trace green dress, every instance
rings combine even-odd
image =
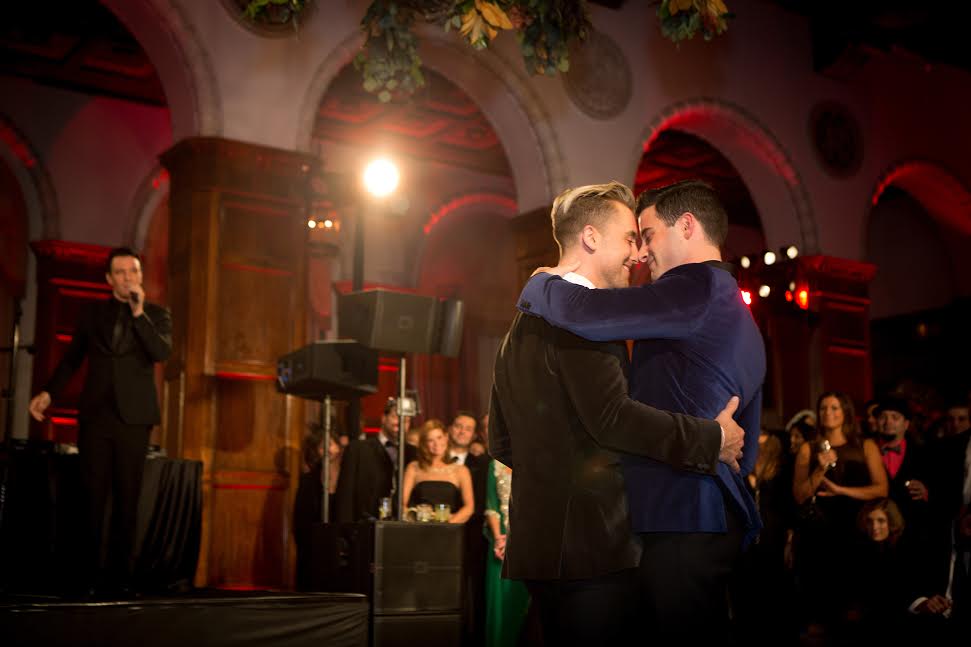
[[[489,544],[487,559],[485,584],[486,620],[486,647],[507,647],[516,645],[525,619],[529,604],[529,596],[524,584],[519,581],[503,579],[501,575],[502,563],[494,554],[494,539],[487,522],[483,530]],[[486,488],[486,515],[498,516],[500,529],[503,534],[508,534],[509,512],[509,502],[511,491],[511,473],[499,462],[492,460],[489,465]]]

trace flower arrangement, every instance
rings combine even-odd
[[[297,28],[299,15],[314,0],[249,0],[242,12],[244,17],[255,23],[264,23],[274,25],[284,25],[291,22]]]
[[[373,0],[362,20],[361,27],[366,36],[366,42],[354,62],[356,69],[362,72],[364,89],[375,94],[385,103],[398,94],[407,95],[424,85],[417,39],[412,30],[417,19],[441,26],[445,31],[456,30],[474,49],[485,49],[503,31],[516,31],[527,70],[532,74],[554,75],[569,70],[569,45],[586,38],[590,26],[585,0]]]
[[[663,35],[676,43],[693,38],[700,30],[705,41],[710,41],[714,36],[723,34],[727,29],[727,20],[734,17],[729,11],[723,0],[662,0],[657,11],[661,29]]]

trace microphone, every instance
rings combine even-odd
[[[129,300],[133,305],[137,305],[139,302],[139,295],[136,293],[131,292],[129,296]]]

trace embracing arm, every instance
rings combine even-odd
[[[541,273],[531,278],[523,289],[518,302],[520,311],[541,317],[551,324],[588,339],[598,341],[657,338],[664,339],[679,339],[689,337],[704,320],[710,300],[710,275],[695,268],[676,268],[654,283],[638,287],[614,289],[590,289],[571,283],[551,274]]]
[[[563,384],[587,432],[604,448],[654,459],[680,469],[707,474],[715,474],[721,445],[721,429],[717,422],[659,410],[631,399],[619,356],[605,346],[602,350],[558,330],[560,342],[555,350],[558,369]]]

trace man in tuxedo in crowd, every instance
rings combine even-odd
[[[882,461],[887,471],[889,490],[888,496],[895,502],[903,515],[910,539],[931,548],[931,541],[936,543],[935,549],[950,544],[949,520],[944,518],[939,506],[935,506],[942,494],[933,484],[935,465],[926,449],[908,442],[907,437],[911,422],[911,409],[906,399],[895,396],[885,396],[879,400],[875,413],[878,423],[878,444],[880,448]]]
[[[738,400],[725,396],[729,404],[714,421],[658,410],[630,399],[626,375],[628,351],[623,343],[590,342],[521,312],[516,315],[497,353],[490,407],[490,448],[495,458],[513,469],[510,525],[502,574],[507,578],[524,580],[538,609],[546,644],[615,644],[629,639],[646,640],[643,628],[633,626],[638,585],[636,571],[642,548],[632,532],[617,452],[627,452],[681,471],[689,478],[712,478],[721,459],[735,468],[745,434],[732,419]],[[628,285],[631,266],[638,261],[638,235],[631,190],[617,182],[569,189],[558,196],[552,207],[553,234],[560,249],[560,262],[576,269],[564,278],[591,292]],[[520,309],[529,309],[529,302],[520,302]]]
[[[39,421],[44,419],[44,412],[67,384],[85,359],[88,363],[87,374],[80,398],[78,443],[81,481],[85,504],[84,516],[86,528],[82,551],[82,586],[88,595],[103,587],[125,594],[133,587],[132,577],[134,573],[136,514],[151,428],[161,420],[153,370],[155,363],[165,361],[171,352],[172,315],[164,307],[146,301],[140,259],[130,248],[117,248],[110,251],[104,276],[112,289],[111,298],[88,304],[81,310],[69,345],[44,390],[32,398],[29,408],[32,416]],[[119,544],[110,551],[107,573],[101,566],[101,551],[105,528],[104,519],[109,493],[112,501],[112,522]]]
[[[725,640],[731,630],[728,588],[746,542],[752,540],[762,525],[755,502],[743,479],[753,469],[757,454],[766,359],[763,338],[742,298],[730,264],[722,262],[720,249],[728,233],[728,217],[714,190],[702,181],[690,180],[641,194],[637,201],[641,246],[631,256],[648,264],[653,282],[639,287],[610,290],[587,290],[559,277],[572,268],[562,260],[552,273],[538,273],[527,283],[520,298],[520,311],[541,316],[553,325],[593,341],[635,339],[631,366],[631,396],[637,401],[666,410],[703,417],[714,416],[730,396],[740,396],[739,424],[746,429],[741,474],[719,464],[717,473],[691,474],[665,463],[634,456],[622,457],[633,528],[640,535],[644,550],[638,574],[645,594],[644,612],[652,617],[646,632],[660,644]]]
[[[474,512],[465,525],[464,553],[465,591],[464,645],[480,645],[484,637],[484,583],[487,545],[483,533],[485,501],[485,488],[488,468],[491,458],[488,454],[474,454],[469,450],[476,435],[476,419],[473,413],[460,409],[455,415],[448,431],[450,455],[469,469],[472,478],[475,507]]]
[[[391,397],[386,404],[381,420],[381,428],[377,434],[367,434],[362,438],[350,442],[344,452],[335,495],[335,521],[340,522],[353,522],[378,518],[380,502],[383,497],[391,497],[394,514],[397,510],[397,503],[393,494],[396,490],[396,472],[398,463],[399,419],[397,412],[397,401]],[[405,464],[416,458],[415,447],[405,444]]]

